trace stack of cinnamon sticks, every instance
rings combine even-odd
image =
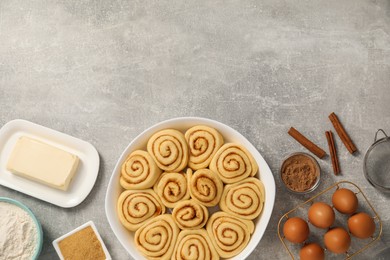
[[[333,125],[338,135],[348,151],[352,154],[357,151],[356,147],[340,122],[336,114],[333,112],[328,116]],[[293,127],[287,132],[296,140],[314,154],[321,159],[326,155],[326,152],[308,139],[297,130]],[[340,173],[339,160],[338,160],[336,147],[332,131],[326,131],[325,133],[327,140],[333,168],[334,174],[337,175]]]

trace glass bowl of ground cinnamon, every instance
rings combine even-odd
[[[301,194],[305,194],[310,192],[314,190],[318,187],[320,180],[320,167],[318,163],[315,158],[310,155],[306,153],[301,152],[297,152],[289,155],[283,162],[280,171],[282,181],[288,190],[294,193]]]

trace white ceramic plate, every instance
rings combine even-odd
[[[92,189],[95,183],[98,174],[99,166],[99,155],[95,148],[89,143],[79,139],[25,120],[17,119],[9,122],[0,129],[0,185],[13,189],[64,208],[74,207],[79,204],[85,199]],[[13,174],[6,169],[6,165],[16,143],[20,136],[27,136],[36,139],[53,146],[76,155],[79,157],[80,161],[77,171],[67,191],[62,191],[22,177]]]
[[[93,221],[90,221],[80,226],[66,234],[58,238],[52,242],[53,246],[61,260],[64,260],[64,258],[62,254],[59,246],[59,242],[69,236],[89,226],[91,226],[94,231],[96,235],[96,236],[100,242],[103,250],[106,256],[106,260],[110,260],[112,259],[100,235]]]
[[[107,190],[105,205],[106,214],[110,225],[115,234],[123,246],[130,254],[133,258],[138,260],[142,259],[146,259],[136,248],[134,244],[134,233],[127,230],[120,222],[117,213],[116,207],[118,198],[123,189],[121,188],[119,180],[120,176],[120,169],[128,154],[137,149],[145,149],[148,139],[156,132],[163,129],[170,128],[178,129],[183,132],[193,126],[203,124],[215,128],[222,134],[226,142],[235,142],[244,145],[252,154],[259,166],[259,170],[260,174],[255,175],[264,183],[266,194],[264,207],[261,216],[255,219],[255,230],[247,247],[238,255],[230,259],[241,260],[249,256],[259,243],[266,229],[274,206],[275,194],[275,182],[271,171],[265,160],[253,145],[243,136],[235,130],[228,126],[216,121],[202,118],[185,117],[183,118],[177,118],[161,122],[149,128],[136,137],[128,146],[122,154],[116,165],[111,177]]]

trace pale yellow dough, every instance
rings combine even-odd
[[[212,171],[208,169],[200,169],[190,175],[190,180],[189,187],[191,196],[194,200],[207,207],[211,207],[216,205],[219,203],[223,190],[223,184],[217,174]]]
[[[142,226],[144,222],[157,216],[165,213],[165,207],[155,192],[151,188],[146,190],[127,190],[122,193],[119,197],[117,205],[117,210],[119,218],[121,222],[127,229],[131,231],[135,231]]]
[[[205,229],[199,229],[195,230],[184,230],[180,232],[177,241],[171,260],[185,260],[189,259],[194,260],[216,260],[220,259],[220,258],[211,241]]]
[[[188,184],[187,175],[183,173],[172,173],[164,172],[154,186],[154,190],[160,198],[162,202],[166,207],[171,208],[175,207],[177,203],[183,200],[186,200],[190,198],[190,193],[188,188]]]
[[[239,144],[231,143],[226,143],[219,149],[213,158],[210,164],[209,168],[213,171],[217,173],[223,182],[229,184],[234,183],[256,174],[258,170],[258,166],[255,160],[248,150],[243,146]]]
[[[167,260],[171,258],[177,239],[180,230],[174,221],[170,214],[165,214],[149,220],[141,227],[136,231],[134,238],[135,244],[137,248],[147,259],[154,260]]]
[[[206,230],[208,234],[211,239],[214,246],[221,258],[229,258],[238,255],[247,245],[250,239],[251,235],[254,231],[254,223],[251,221],[238,218],[230,215],[224,212],[215,212],[210,218],[207,224]]]
[[[121,173],[120,182],[121,186],[126,189],[144,189],[151,188],[159,177],[161,173],[161,171],[156,164],[151,156],[145,151],[140,150],[136,150],[130,154],[122,165],[121,169]]]
[[[234,184],[230,184],[225,186],[219,206],[225,212],[238,217],[245,219],[252,220],[259,216],[262,211],[265,199],[265,192],[263,184],[258,178],[251,177]]]
[[[187,165],[188,161],[188,146],[184,136],[180,131],[173,129],[166,129],[155,133],[148,141],[147,146],[147,150],[154,160],[160,169],[167,172],[179,172],[183,170]]]
[[[153,134],[147,142],[146,151],[138,150],[131,153],[123,164],[121,170],[120,185],[127,190],[121,194],[118,200],[117,208],[120,221],[129,231],[135,231],[134,242],[137,249],[149,260],[213,260],[229,258],[236,256],[242,252],[248,244],[254,231],[255,227],[253,220],[260,216],[265,202],[265,189],[263,183],[258,179],[253,177],[258,173],[259,168],[253,156],[243,145],[234,143],[224,143],[224,138],[216,129],[203,125],[197,125],[188,129],[184,134],[176,129],[164,129]],[[214,207],[219,204],[220,211],[216,212],[210,216],[208,207]],[[164,214],[167,208],[173,209],[171,214]]]
[[[216,129],[203,125],[198,125],[191,128],[186,131],[185,136],[187,142],[189,146],[189,159],[188,166],[195,170],[196,170],[208,167],[213,157],[219,148],[223,145],[224,141],[222,136]]]
[[[203,227],[207,222],[209,215],[207,208],[201,204],[192,199],[188,200],[180,201],[173,210],[172,215],[174,219],[178,226],[182,229],[199,229]]]

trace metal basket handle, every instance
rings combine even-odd
[[[375,135],[375,137],[374,144],[377,140],[377,136],[379,132],[382,132],[386,138],[388,137],[384,130],[382,129],[378,129]]]

